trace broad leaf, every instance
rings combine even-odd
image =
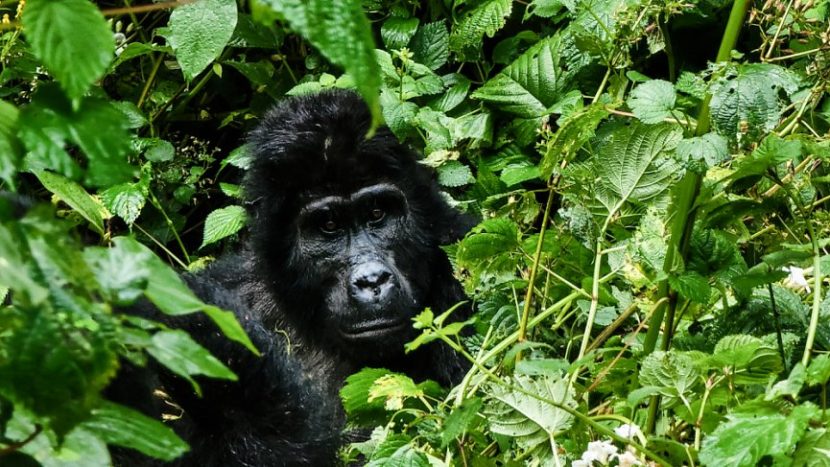
[[[484,410],[491,429],[494,433],[515,438],[519,446],[542,459],[550,457],[550,438],[570,428],[574,418],[571,414],[547,401],[552,401],[560,405],[574,408],[576,404],[567,380],[553,376],[534,378],[523,376],[517,376],[512,380],[515,385],[532,394],[538,394],[543,400],[532,397],[524,392],[514,391],[499,385],[493,385],[490,389],[491,400]]]
[[[237,21],[237,6],[235,0],[198,0],[177,7],[170,15],[168,32],[165,37],[173,48],[177,60],[187,81],[191,81],[218,57],[229,41],[234,31]]]
[[[114,41],[112,33],[99,9],[92,3],[86,0],[28,0],[25,7],[22,22],[27,41],[31,43],[33,52],[45,64],[49,71],[57,80],[70,98],[76,99],[84,95],[92,84],[103,75],[114,55]]]
[[[100,234],[104,234],[103,220],[105,212],[102,208],[83,187],[61,175],[46,171],[37,171],[35,174],[45,188],[54,194],[60,199],[70,206],[90,223],[93,228]]]
[[[449,34],[445,21],[439,21],[422,25],[411,39],[410,44],[411,49],[414,55],[413,60],[435,70],[446,64],[449,58]]]
[[[563,92],[569,76],[560,65],[560,36],[553,36],[542,41],[531,48],[493,78],[489,80],[472,94],[473,98],[497,105],[506,111],[527,118],[544,116],[550,113],[549,109],[563,97]]]
[[[115,403],[105,402],[100,407],[93,410],[91,419],[81,425],[87,430],[95,434],[110,444],[134,449],[148,456],[163,460],[170,461],[180,456],[188,450],[187,444],[177,436],[173,430],[165,425],[161,421],[153,419],[133,409]]]
[[[653,124],[662,122],[665,119],[671,117],[671,112],[674,108],[677,96],[674,87],[670,82],[661,80],[651,80],[637,86],[632,92],[628,100],[628,104],[637,118],[644,123]]]
[[[235,205],[215,210],[208,215],[205,221],[203,240],[200,248],[220,240],[236,233],[244,226],[246,218],[245,208]]]
[[[609,212],[616,212],[626,203],[639,204],[650,200],[665,193],[678,175],[679,167],[673,157],[673,151],[682,137],[682,131],[675,126],[664,124],[652,126],[633,122],[631,125],[615,129],[607,139],[599,143],[597,151],[592,160],[592,165],[599,180],[597,196]]]
[[[199,386],[191,376],[198,375],[204,375],[209,377],[236,380],[236,375],[206,349],[193,340],[187,333],[181,330],[157,331],[152,337],[151,344],[146,350],[151,355],[160,363],[173,372],[191,382],[197,394],[202,395]]]
[[[453,28],[450,38],[450,48],[457,52],[470,47],[478,48],[484,35],[492,37],[505,25],[506,19],[510,14],[513,2],[509,0],[485,0],[468,11],[464,15]]]
[[[719,425],[713,433],[705,438],[700,453],[700,462],[706,466],[722,466],[749,467],[758,465],[763,457],[778,455],[786,456],[790,454],[805,431],[810,418],[819,409],[806,405],[796,406],[788,416],[758,409],[758,413],[747,411],[730,414],[726,422]]]
[[[283,15],[290,25],[304,36],[314,45],[333,63],[343,66],[347,73],[353,76],[357,88],[366,101],[373,116],[373,124],[381,124],[381,116],[378,92],[380,85],[380,75],[376,61],[374,44],[370,24],[363,11],[361,0],[345,0],[334,2],[326,0],[263,0],[264,3]]]

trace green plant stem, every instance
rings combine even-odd
[[[581,295],[576,292],[572,292],[532,318],[528,321],[527,330],[532,329],[554,313],[568,306],[574,300]],[[477,359],[483,363],[489,361],[499,354],[503,352],[518,341],[518,331],[511,334],[502,340],[482,356]],[[459,386],[467,386],[476,372],[477,367],[473,366],[467,373]],[[457,394],[457,400],[463,400],[463,394]]]
[[[157,56],[150,74],[146,81],[136,105],[140,109],[141,109],[149,92],[149,90],[154,81],[161,64],[163,61],[163,54],[159,53]]]
[[[674,271],[676,261],[685,257],[695,219],[696,212],[693,207],[701,186],[702,178],[700,174],[688,171],[675,188],[674,195],[670,209],[671,216],[667,249],[663,269],[667,275]],[[649,322],[649,328],[644,341],[644,354],[648,355],[654,351],[660,332],[661,326],[665,325],[667,331],[664,337],[663,349],[670,349],[670,344],[672,323],[664,321],[667,309],[671,309],[667,316],[673,319],[676,300],[668,284],[668,279],[663,279],[658,286],[658,297],[668,297],[666,304],[656,311]],[[716,62],[726,62],[730,60],[732,50],[735,46],[750,4],[750,0],[734,0],[729,18],[716,58]],[[712,94],[707,94],[702,102],[698,116],[698,123],[695,133],[699,137],[708,132],[710,123],[709,108]],[[650,403],[645,433],[651,433],[655,427],[659,405],[659,397],[653,397]]]
[[[821,251],[814,230],[811,225],[809,219],[806,220],[813,248],[813,273],[814,283],[813,298],[811,316],[802,362],[805,367],[809,364],[813,345],[815,340],[820,313],[821,303],[821,287],[822,283],[821,260]]]
[[[531,269],[528,286],[518,331],[518,342],[524,341],[526,337],[527,327],[530,311],[533,295],[533,287],[537,274],[543,248],[544,239],[547,229],[551,207],[553,203],[554,190],[551,188],[549,192],[538,239]]]
[[[668,22],[664,19],[659,19],[658,22],[660,30],[664,40],[665,48],[664,52],[665,52],[667,58],[667,62],[669,81],[674,82],[676,81],[676,74],[677,70],[676,66],[676,62],[668,29]]]
[[[594,268],[592,278],[591,302],[587,320],[578,355],[577,361],[583,358],[587,350],[593,325],[598,307],[600,278],[603,254],[603,246],[605,233],[613,216],[618,211],[615,209],[607,215],[596,241],[596,252],[594,260]]]
[[[174,237],[184,256],[184,259],[188,265],[190,262],[190,257],[188,252],[176,229],[174,224],[165,211],[161,204],[153,193],[150,193],[151,204],[161,213],[165,220],[166,224],[170,230]]]

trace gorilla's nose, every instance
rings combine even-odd
[[[353,298],[364,304],[380,304],[385,302],[391,295],[396,286],[392,271],[385,265],[379,262],[375,261],[361,264],[355,267],[352,271],[350,281],[350,293]]]

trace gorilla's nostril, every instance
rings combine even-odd
[[[384,265],[378,262],[361,264],[352,271],[350,291],[352,296],[361,301],[374,302],[386,298],[394,287],[394,282],[392,272]]]

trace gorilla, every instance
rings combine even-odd
[[[448,384],[458,382],[467,367],[445,344],[433,343],[406,355],[402,345],[416,336],[411,319],[427,306],[440,313],[466,299],[441,246],[458,240],[475,224],[472,218],[450,207],[440,193],[432,170],[417,162],[418,155],[383,128],[367,139],[371,113],[356,93],[342,90],[286,99],[268,112],[247,140],[252,162],[243,183],[249,214],[250,237],[239,252],[222,257],[201,272],[184,278],[202,300],[233,311],[263,355],[258,357],[220,335],[212,323],[203,316],[163,317],[146,304],[134,312],[186,330],[240,376],[236,382],[201,379],[202,397],[197,397],[189,383],[158,368],[142,368],[126,365],[110,390],[110,396],[159,417],[162,403],[149,395],[159,387],[183,414],[170,424],[192,447],[175,465],[223,466],[332,465],[343,437],[345,419],[338,395],[345,377],[368,365]],[[115,458],[124,465],[159,465],[154,461],[121,452]],[[461,308],[456,319],[465,319],[470,310]]]

